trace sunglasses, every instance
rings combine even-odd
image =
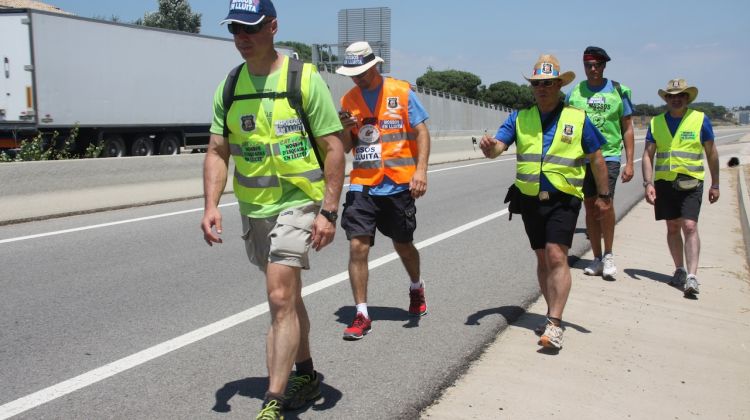
[[[679,93],[677,94],[667,94],[664,96],[668,99],[674,98],[678,98],[683,97],[683,98],[687,98],[690,96],[686,93]]]
[[[227,25],[228,29],[231,34],[236,35],[242,32],[246,34],[255,34],[261,31],[265,24],[271,21],[263,21],[258,24],[254,25],[245,25],[232,22]]]
[[[529,81],[532,87],[537,87],[541,86],[546,87],[550,87],[556,84],[558,79],[547,79],[545,80],[531,80]]]
[[[584,62],[584,68],[587,69],[591,68],[600,69],[604,67],[606,63],[602,62]]]

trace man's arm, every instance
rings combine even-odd
[[[214,243],[222,243],[221,235],[222,231],[221,216],[218,206],[220,198],[224,191],[226,185],[229,159],[230,153],[228,139],[216,134],[211,134],[207,151],[204,160],[203,174],[204,194],[204,215],[202,219],[201,225],[204,235],[204,239],[210,246]],[[212,231],[215,225],[216,232]]]
[[[711,187],[709,191],[709,202],[712,203],[716,202],[719,198],[720,194],[719,188],[720,182],[719,176],[720,173],[718,152],[714,140],[706,140],[703,145],[711,177]]]
[[[627,162],[622,174],[622,180],[624,183],[628,182],[633,178],[634,172],[634,131],[632,123],[632,118],[629,114],[621,119],[621,125],[623,140]]]
[[[421,123],[412,128],[416,132],[417,154],[416,169],[410,182],[410,189],[412,197],[416,199],[424,195],[427,189],[427,173],[431,142],[429,131],[425,123]]]
[[[653,205],[655,201],[656,195],[655,189],[653,183],[653,160],[656,150],[656,144],[648,141],[646,141],[642,161],[642,174],[644,182],[646,185],[644,194],[648,203]]]
[[[338,206],[343,185],[345,166],[344,148],[342,142],[337,133],[332,133],[316,138],[316,143],[319,149],[326,151],[320,154],[325,155],[324,168],[325,166],[324,175],[326,184],[323,202],[321,208],[328,211],[338,212]],[[319,213],[314,220],[312,234],[312,248],[318,251],[333,241],[336,229],[335,225]]]

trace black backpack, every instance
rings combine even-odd
[[[240,95],[234,94],[237,83],[238,76],[246,62],[241,64],[232,69],[226,78],[223,91],[224,123],[224,137],[228,137],[229,131],[227,120],[227,114],[232,104],[236,100],[269,98],[274,99],[279,99],[286,98],[290,105],[298,115],[302,121],[304,129],[302,135],[306,137],[310,143],[321,170],[324,170],[324,163],[320,155],[317,145],[314,140],[314,135],[311,129],[308,117],[304,110],[301,89],[302,68],[305,64],[301,61],[290,57],[288,65],[287,86],[285,92],[268,92]]]

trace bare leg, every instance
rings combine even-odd
[[[350,244],[349,277],[355,304],[367,303],[367,289],[369,276],[368,265],[368,260],[370,245],[370,236],[359,236],[351,239]]]
[[[267,338],[267,366],[269,374],[269,393],[277,395],[283,395],[292,366],[299,353],[301,340],[302,326],[304,324],[305,335],[309,329],[309,322],[306,311],[302,314],[297,311],[302,300],[300,296],[301,284],[301,269],[284,265],[269,263],[266,270],[268,300],[271,316],[271,324]],[[309,344],[305,344],[305,351],[309,354]],[[305,320],[300,320],[303,315]]]
[[[546,287],[549,298],[548,303],[550,317],[562,319],[563,311],[568,298],[572,283],[570,270],[567,259],[568,253],[568,247],[559,244],[547,243],[544,251],[548,272],[546,278]]]
[[[682,234],[682,219],[666,220],[667,230],[667,239],[669,250],[676,268],[679,267],[684,267],[684,254]]]
[[[686,219],[682,219],[682,229],[685,239],[685,256],[687,263],[687,271],[691,274],[697,274],[700,250],[700,240],[696,221]]]
[[[583,199],[586,212],[586,217],[585,215],[587,232],[594,257],[601,259],[602,255],[602,246],[601,242],[602,238],[602,229],[599,217],[599,210],[595,205],[596,197]]]
[[[404,243],[398,243],[394,241],[393,243],[394,247],[400,258],[412,283],[420,282],[420,256],[418,251],[412,242]]]

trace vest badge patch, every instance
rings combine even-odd
[[[680,140],[695,140],[697,137],[696,132],[692,131],[683,131],[680,136]]]
[[[246,142],[241,145],[243,158],[246,162],[251,163],[256,163],[261,162],[265,158],[266,154],[266,148],[263,144]]]
[[[402,120],[381,120],[380,123],[380,128],[385,130],[398,129],[403,129],[404,124]]]
[[[564,124],[562,136],[561,135],[561,140],[563,143],[570,144],[572,143],[572,138],[574,134],[574,126],[571,124]]]
[[[282,140],[279,143],[280,152],[282,159],[286,162],[307,157],[309,154],[309,143],[306,138],[300,136],[296,136],[291,138]]]
[[[252,114],[248,115],[245,115],[240,117],[242,130],[246,132],[251,132],[255,130],[256,126],[256,116]]]
[[[376,143],[380,138],[380,134],[379,130],[376,126],[371,124],[368,124],[361,127],[358,133],[358,139],[362,142],[368,144]]]
[[[390,109],[395,109],[399,108],[399,104],[398,97],[388,97],[387,100],[387,108]]]
[[[292,119],[279,121],[274,121],[275,128],[275,132],[277,136],[282,136],[290,133],[297,132],[303,132],[303,125],[301,119],[297,118]]]

